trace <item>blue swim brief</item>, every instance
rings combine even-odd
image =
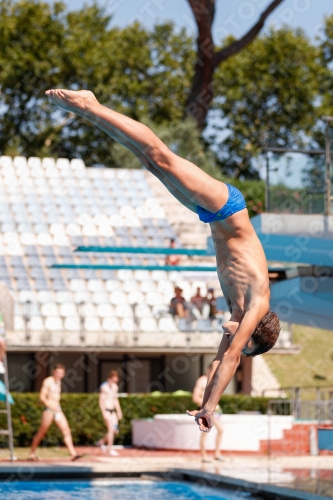
[[[206,223],[209,223],[223,220],[229,217],[235,213],[246,208],[246,203],[244,197],[240,191],[232,185],[226,184],[228,188],[228,199],[226,204],[217,212],[213,213],[197,205],[197,211],[200,220]]]

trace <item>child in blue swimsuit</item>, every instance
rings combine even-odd
[[[280,325],[276,314],[269,309],[270,292],[268,271],[266,259],[262,246],[249,218],[244,198],[237,189],[215,179],[187,159],[179,157],[164,144],[148,127],[101,104],[91,91],[73,91],[61,89],[52,89],[45,92],[53,103],[68,112],[75,113],[100,128],[114,140],[121,144],[134,154],[145,168],[160,180],[176,199],[199,216],[202,221],[210,223],[216,254],[218,275],[231,315],[230,319],[223,324],[223,334],[219,348],[209,373],[207,385],[200,410],[191,413],[195,418],[201,431],[209,431],[213,424],[213,415],[220,398],[235,374],[242,355],[253,356],[266,352],[273,347],[279,335]],[[224,220],[223,224],[215,223]]]

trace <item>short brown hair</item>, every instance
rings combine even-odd
[[[119,374],[118,374],[117,370],[113,370],[109,371],[108,375],[108,379],[109,377],[110,379],[114,377],[115,377],[119,378]]]
[[[278,317],[276,313],[270,310],[264,317],[261,321],[257,326],[252,335],[252,339],[256,347],[253,352],[247,356],[254,356],[265,353],[271,349],[275,344],[279,336],[281,329],[281,325]]]
[[[52,371],[59,369],[61,369],[65,371],[66,371],[66,369],[64,365],[59,363],[60,364],[57,364],[54,366]]]

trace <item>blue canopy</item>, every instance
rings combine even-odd
[[[4,383],[0,380],[0,401],[5,402],[6,402],[6,387]],[[11,395],[9,393],[9,400],[10,404],[14,404],[14,401]]]

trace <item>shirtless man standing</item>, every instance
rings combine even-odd
[[[209,365],[206,371],[206,373],[197,379],[196,384],[194,388],[192,398],[193,402],[197,404],[200,409],[202,402],[205,390],[207,383],[209,373],[211,369],[211,365]],[[223,460],[221,456],[220,450],[220,446],[223,432],[222,425],[218,414],[214,414],[213,423],[217,430],[216,443],[215,448],[215,452],[214,456],[215,460]],[[205,445],[207,434],[203,432],[201,435],[200,444],[200,448],[201,452],[202,462],[210,462],[206,454]]]
[[[236,371],[242,353],[247,356],[253,356],[266,352],[274,346],[280,331],[280,325],[277,315],[268,309],[270,296],[267,263],[263,249],[250,221],[244,198],[238,189],[213,178],[189,161],[181,158],[174,153],[147,127],[100,104],[91,91],[70,91],[57,89],[45,91],[50,99],[61,108],[85,118],[103,130],[115,140],[133,152],[145,168],[156,176],[177,199],[186,207],[199,215],[200,220],[210,224],[217,260],[217,271],[222,290],[231,314],[230,320],[223,325],[224,334],[217,355],[212,364],[200,410],[188,413],[194,417],[201,431],[208,432],[213,425],[213,415],[220,398]]]
[[[118,452],[113,449],[114,435],[118,433],[118,421],[122,419],[122,413],[118,397],[118,388],[119,376],[116,370],[111,370],[106,381],[101,385],[100,390],[99,404],[107,430],[106,434],[97,444],[103,451],[108,449],[111,456],[118,456]]]
[[[60,406],[61,388],[61,381],[65,375],[65,367],[60,364],[56,364],[52,372],[52,376],[46,378],[43,382],[40,394],[40,400],[46,406],[42,414],[42,419],[40,427],[33,439],[29,458],[34,461],[39,460],[35,452],[41,440],[42,440],[52,423],[54,421],[60,430],[62,432],[65,444],[73,460],[79,459],[82,455],[78,455],[74,448],[70,429],[66,418]]]
[[[175,266],[179,265],[182,259],[180,255],[176,255],[172,254],[166,256],[165,265],[168,266]],[[172,249],[176,248],[176,243],[174,238],[171,238],[170,241],[170,245],[169,245]]]

